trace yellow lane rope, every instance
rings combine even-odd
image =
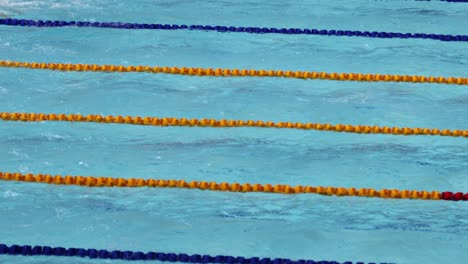
[[[167,117],[166,118],[131,116],[115,116],[89,115],[85,116],[80,114],[62,114],[28,113],[4,112],[0,112],[0,119],[7,121],[18,121],[27,122],[50,121],[77,122],[109,123],[138,125],[161,126],[207,127],[225,128],[233,127],[279,128],[328,131],[353,133],[376,134],[411,135],[432,135],[458,137],[468,137],[468,130],[456,130],[442,129],[396,127],[357,125],[350,125],[340,124],[334,125],[330,124],[290,122],[276,122],[267,121],[211,119],[194,119]]]
[[[261,184],[237,183],[195,181],[187,182],[183,180],[178,180],[148,179],[99,177],[68,176],[41,174],[27,174],[4,172],[0,172],[0,179],[2,180],[67,185],[74,185],[92,187],[149,187],[174,188],[195,189],[217,191],[242,192],[260,192],[269,193],[298,194],[311,193],[323,195],[348,196],[357,196],[387,198],[438,200],[442,198],[442,193],[437,191],[428,192],[426,191],[383,189],[378,191],[373,189],[364,188],[358,189],[354,188],[311,186],[301,186]]]
[[[16,61],[0,60],[0,67],[20,68],[41,69],[67,71],[82,71],[105,72],[137,72],[160,73],[197,76],[237,77],[279,77],[305,79],[337,80],[342,81],[384,82],[399,82],[422,83],[434,83],[460,85],[468,85],[468,78],[464,77],[444,77],[405,75],[373,74],[351,73],[337,73],[297,71],[242,69],[222,69],[182,67],[172,67],[150,66],[139,65],[135,66],[109,65],[85,64],[43,63],[45,62],[22,62]]]

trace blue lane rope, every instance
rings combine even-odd
[[[49,256],[61,256],[78,257],[96,259],[116,259],[133,261],[138,260],[152,260],[174,262],[197,263],[205,264],[209,263],[224,264],[354,264],[366,264],[363,262],[355,262],[347,261],[343,262],[331,261],[298,260],[294,260],[283,258],[266,258],[252,257],[250,258],[219,255],[215,256],[194,254],[195,255],[169,253],[151,252],[145,253],[138,251],[122,251],[116,250],[112,251],[95,249],[71,248],[43,246],[17,245],[8,246],[4,244],[0,244],[0,255]],[[377,263],[368,263],[375,264]]]
[[[241,32],[261,34],[266,34],[270,33],[279,34],[290,34],[297,35],[301,34],[310,35],[335,36],[351,36],[375,38],[390,38],[413,39],[430,39],[444,41],[459,41],[468,42],[468,35],[451,35],[437,34],[415,33],[406,33],[367,31],[334,30],[316,29],[285,28],[247,27],[221,26],[200,25],[168,24],[147,24],[133,23],[111,22],[100,22],[70,21],[32,20],[8,18],[6,19],[0,19],[0,25],[19,26],[42,27],[86,27],[107,28],[130,29],[176,30],[194,30],[205,31],[228,32]]]

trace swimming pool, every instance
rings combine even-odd
[[[287,195],[256,193],[230,193],[164,188],[92,188],[21,183],[2,181],[0,185],[0,243],[149,251],[176,252],[324,260],[405,263],[449,263],[468,259],[468,209],[466,203],[457,202],[325,196],[311,194]],[[316,131],[251,128],[209,128],[161,127],[52,122],[26,123],[0,121],[0,171],[80,175],[284,184],[450,191],[467,191],[468,145],[466,138],[351,134]],[[0,68],[0,112],[28,112],[133,115],[145,116],[289,121],[467,129],[468,97],[466,86],[380,82],[350,82],[272,78],[220,78],[138,73],[65,72]],[[91,28],[42,28],[1,26],[0,31],[0,59],[72,63],[213,67],[432,75],[467,77],[468,61],[466,42],[449,42],[421,39],[384,39],[298,35],[229,33],[191,31],[126,30]],[[154,23],[314,28],[466,35],[467,3],[401,1],[135,1],[131,4],[123,1],[0,1],[0,16],[17,18]],[[121,261],[72,258],[0,256],[1,263],[125,263]]]

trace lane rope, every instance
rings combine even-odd
[[[175,253],[149,252],[145,253],[140,251],[120,250],[111,250],[88,248],[90,249],[42,246],[20,245],[14,245],[8,246],[5,244],[0,244],[0,255],[46,256],[59,256],[76,257],[96,259],[117,259],[131,261],[139,260],[173,262],[196,263],[205,264],[209,263],[226,264],[354,264],[364,264],[364,262],[355,262],[349,261],[341,262],[333,261],[297,260],[293,260],[286,258],[271,258],[249,257],[222,255],[218,255],[214,256],[210,255]]]
[[[415,33],[384,32],[370,31],[360,31],[328,29],[311,29],[289,28],[257,27],[242,27],[217,25],[213,26],[209,25],[161,24],[132,23],[114,22],[99,22],[77,21],[41,20],[33,20],[23,19],[7,18],[5,19],[0,19],[0,25],[15,26],[42,27],[84,27],[103,28],[126,29],[169,30],[191,30],[204,31],[227,32],[238,33],[240,32],[262,34],[269,34],[308,35],[360,37],[377,38],[421,39],[427,39],[445,41],[457,41],[468,42],[468,35],[462,35]]]
[[[0,120],[9,121],[34,122],[49,121],[107,123],[155,126],[202,127],[223,128],[244,127],[267,128],[312,130],[365,134],[411,135],[441,136],[460,137],[468,137],[468,130],[456,130],[429,128],[420,128],[396,127],[359,125],[339,124],[335,125],[331,124],[291,122],[281,122],[244,120],[208,119],[193,119],[169,117],[160,118],[156,117],[126,116],[115,116],[109,115],[105,116],[99,115],[63,114],[28,113],[6,112],[0,112]]]
[[[310,193],[329,196],[350,196],[401,199],[435,200],[468,201],[468,193],[458,192],[448,192],[407,190],[385,189],[377,190],[370,188],[362,188],[358,189],[354,188],[311,186],[304,186],[300,185],[294,186],[282,184],[263,184],[237,183],[197,181],[186,182],[185,180],[163,179],[151,179],[133,178],[127,179],[123,178],[103,177],[77,176],[67,176],[43,174],[26,174],[6,172],[0,172],[0,180],[37,183],[41,183],[63,185],[72,185],[92,187],[146,187],[169,188],[192,189],[231,192],[241,192],[245,193],[249,192],[266,193],[293,194],[305,194]]]
[[[308,71],[266,70],[262,69],[258,70],[254,69],[241,69],[215,68],[172,67],[164,66],[148,66],[140,65],[134,66],[112,65],[82,64],[49,63],[39,62],[24,62],[4,60],[0,60],[0,67],[15,68],[41,69],[46,70],[69,71],[102,72],[135,72],[158,73],[195,76],[228,77],[277,77],[303,79],[313,79],[343,81],[378,82],[395,82],[418,83],[434,83],[456,85],[468,85],[468,78],[464,77],[443,77],[407,75],[373,74],[351,73],[333,73]]]

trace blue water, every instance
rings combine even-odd
[[[461,263],[468,259],[468,203],[372,199],[353,197],[327,197],[312,195],[247,194],[168,189],[146,189],[88,188],[5,182],[0,182],[0,243],[234,255],[407,263]],[[163,178],[377,188],[458,191],[468,191],[468,141],[463,138],[340,134],[323,132],[265,129],[166,128],[114,125],[55,123],[21,123],[0,121],[0,171],[123,177]],[[468,92],[466,87],[430,84],[368,83],[278,79],[189,77],[151,74],[71,73],[1,68],[0,73],[0,111],[52,112],[246,119],[468,129]],[[467,43],[418,40],[215,33],[211,32],[128,30],[82,28],[41,29],[36,28],[0,27],[0,59],[77,63],[134,64],[206,67],[253,68],[427,75],[468,77],[468,47]],[[463,3],[353,0],[276,1],[79,1],[20,1],[0,0],[0,16],[14,18],[162,23],[314,28],[457,34],[468,34],[468,5]],[[0,256],[1,263],[125,263],[118,261],[33,257]]]

